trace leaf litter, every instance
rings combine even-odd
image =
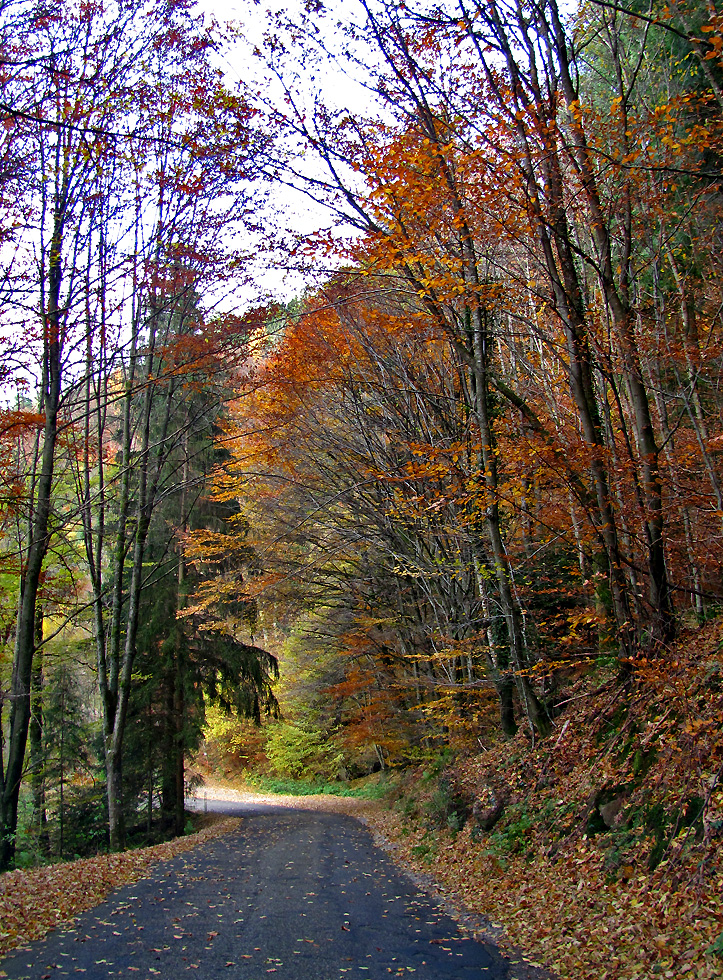
[[[622,685],[613,673],[600,690],[600,676],[584,675],[565,695],[569,700],[549,739],[534,744],[523,730],[512,741],[493,744],[479,755],[450,765],[443,775],[459,796],[466,796],[473,813],[460,831],[429,825],[419,787],[424,783],[423,773],[406,774],[395,806],[368,806],[365,817],[398,861],[438,885],[440,897],[481,937],[524,950],[524,962],[544,965],[565,980],[712,980],[723,975],[723,620],[685,634],[667,655],[638,662],[631,679]],[[484,798],[491,784],[505,795],[505,810],[496,825],[486,830],[475,824],[473,802]],[[410,819],[410,799],[416,803],[417,817]]]
[[[0,955],[43,937],[53,929],[68,925],[81,913],[100,904],[113,890],[143,878],[152,866],[186,852],[207,841],[235,829],[239,823],[238,818],[214,819],[196,833],[160,844],[116,854],[105,854],[80,860],[31,869],[19,869],[0,875]]]

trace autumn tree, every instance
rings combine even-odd
[[[145,579],[144,550],[151,517],[163,488],[166,461],[190,424],[182,394],[196,382],[183,380],[190,364],[199,369],[212,349],[229,364],[242,354],[244,330],[219,320],[215,333],[205,329],[202,314],[188,312],[208,284],[225,281],[227,290],[237,256],[229,237],[245,216],[255,146],[247,104],[227,91],[210,58],[219,36],[192,15],[184,2],[172,2],[150,12],[143,6],[66,5],[48,14],[18,3],[3,30],[3,90],[13,146],[36,175],[12,206],[28,215],[23,232],[18,221],[10,224],[17,241],[5,271],[3,299],[9,330],[4,338],[7,369],[20,385],[35,373],[42,383],[39,412],[25,419],[35,430],[25,445],[34,447],[23,486],[26,531],[19,537],[21,610],[17,619],[8,756],[3,775],[3,864],[11,863],[30,710],[30,686],[39,582],[51,537],[80,523],[91,589],[100,688],[106,725],[105,751],[112,847],[122,845],[122,741],[135,652],[139,602]],[[76,504],[56,501],[61,456],[64,479],[75,476]],[[41,309],[39,327],[30,310]]]
[[[635,29],[635,15],[589,13],[567,26],[554,4],[532,16],[491,5],[472,5],[446,20],[442,11],[359,4],[360,20],[350,29],[359,45],[367,43],[382,60],[371,86],[389,113],[376,127],[342,112],[297,113],[292,92],[284,118],[297,139],[318,149],[328,174],[314,186],[347,221],[368,233],[373,260],[403,271],[431,314],[440,318],[460,346],[465,347],[464,315],[489,323],[478,336],[500,337],[507,330],[508,366],[524,348],[541,344],[548,364],[558,364],[566,373],[572,408],[589,451],[589,487],[581,486],[579,473],[569,473],[569,487],[591,519],[607,562],[612,605],[623,650],[633,618],[663,638],[671,625],[671,595],[664,555],[663,500],[653,389],[642,350],[648,334],[636,332],[645,319],[640,284],[648,259],[632,250],[632,238],[648,203],[664,214],[666,206],[658,194],[684,171],[703,193],[707,181],[696,146],[716,140],[714,120],[702,131],[688,113],[673,139],[670,107],[661,104],[651,76],[642,70],[646,57],[659,51],[661,30]],[[552,447],[558,438],[556,423],[536,415],[536,404],[512,377],[486,365],[487,383]],[[640,613],[637,593],[624,570],[643,561],[649,589],[648,612]],[[594,34],[597,56],[605,58],[606,85],[598,61],[593,85],[587,38]],[[613,448],[607,419],[616,415],[623,441]],[[658,191],[640,181],[655,172],[662,176]],[[621,493],[628,532],[615,521]],[[632,116],[627,103],[639,91],[646,96]],[[655,133],[647,159],[636,146]],[[345,138],[331,142],[332,127],[339,126]],[[364,175],[362,184],[349,180],[350,169]],[[626,31],[634,42],[625,48],[622,38]],[[304,173],[289,176],[303,185]],[[568,454],[561,445],[560,465]]]
[[[321,711],[328,725],[338,725],[356,755],[363,746],[373,749],[382,766],[414,742],[440,733],[427,709],[445,697],[465,715],[464,690],[470,690],[471,713],[490,682],[485,679],[488,667],[479,638],[486,626],[503,634],[497,609],[486,609],[478,591],[491,561],[478,542],[481,516],[474,503],[476,425],[460,391],[459,362],[444,340],[425,327],[418,311],[410,315],[417,329],[410,333],[404,284],[388,279],[388,296],[372,305],[353,277],[340,276],[312,300],[308,300],[234,406],[225,442],[232,456],[215,477],[215,494],[240,500],[262,568],[246,585],[246,592],[258,599],[264,622],[281,620],[292,624],[293,648],[316,660],[314,705],[306,699],[303,717]],[[196,539],[201,553],[231,553],[246,542],[227,537]],[[451,489],[447,474],[453,461],[456,478]]]
[[[26,528],[20,543],[20,597],[10,691],[9,735],[2,775],[2,851],[0,865],[7,868],[13,857],[19,792],[30,716],[30,685],[35,639],[36,605],[43,564],[52,534],[53,486],[65,374],[72,370],[77,340],[82,330],[83,259],[89,247],[94,221],[85,208],[124,97],[122,73],[138,58],[140,48],[119,50],[118,39],[134,19],[134,11],[114,10],[102,19],[93,8],[69,8],[46,14],[17,3],[3,39],[5,81],[11,90],[21,89],[6,127],[32,175],[23,195],[14,202],[15,214],[25,208],[26,234],[15,233],[15,248],[9,252],[4,279],[5,320],[13,329],[5,338],[6,370],[18,372],[37,372],[40,390],[36,433],[28,475]],[[96,72],[121,75],[113,89],[95,93]]]
[[[406,329],[442,337],[459,362],[457,389],[471,418],[477,453],[476,512],[484,530],[477,538],[477,600],[501,612],[503,634],[485,636],[492,671],[520,689],[520,700],[540,733],[549,725],[530,680],[545,642],[564,650],[563,633],[598,629],[597,643],[584,644],[590,654],[614,636],[622,669],[648,643],[661,650],[676,628],[672,596],[691,596],[694,609],[719,592],[718,576],[708,548],[719,491],[712,436],[706,426],[718,402],[711,389],[708,409],[696,394],[716,372],[713,276],[687,308],[679,295],[671,306],[671,287],[691,290],[689,264],[692,214],[699,229],[716,210],[708,166],[719,144],[715,43],[703,52],[698,35],[715,36],[717,21],[686,28],[685,17],[594,6],[566,19],[554,3],[532,9],[475,3],[451,9],[360,3],[346,29],[347,46],[336,55],[318,4],[309,23],[289,25],[287,45],[279,42],[278,23],[265,55],[282,88],[285,103],[265,107],[298,156],[290,153],[276,164],[278,177],[321,202],[357,236],[350,246],[336,231],[316,237],[317,254],[354,261],[371,306],[383,307],[391,276],[406,283]],[[376,118],[304,97],[287,72],[298,39],[306,63],[342,62],[375,97]],[[337,447],[321,391],[325,383],[339,391],[336,370],[331,380],[317,383],[314,398],[322,400],[330,486],[337,468],[357,460],[358,447]],[[698,341],[687,342],[697,310],[705,310],[710,360],[704,368]],[[345,326],[355,300],[336,294],[329,300]],[[457,473],[447,461],[440,498],[451,499]],[[672,38],[692,59],[664,59]],[[392,444],[394,425],[380,407],[380,428]],[[327,522],[333,509],[316,494],[314,504]],[[440,473],[430,466],[425,476],[429,493]],[[312,409],[305,401],[296,410],[311,425]],[[558,622],[545,608],[558,595]],[[686,477],[693,460],[703,481]],[[370,471],[383,484],[390,468]],[[697,252],[701,267],[712,259]]]

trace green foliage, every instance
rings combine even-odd
[[[487,838],[487,844],[486,853],[494,856],[501,857],[513,854],[524,854],[529,847],[535,822],[529,812],[522,806],[511,807],[503,820],[494,831]]]
[[[36,732],[37,741],[30,751],[32,766],[30,785],[20,796],[16,842],[18,866],[28,867],[59,859],[93,854],[107,847],[106,810],[102,768],[99,762],[102,753],[99,724],[93,716],[92,679],[85,663],[88,653],[86,644],[67,629],[62,637],[48,643],[41,664],[44,668],[34,680],[33,710],[40,724]]]
[[[16,836],[16,854],[15,859],[17,867],[27,868],[39,866],[49,863],[53,859],[48,853],[48,840],[41,835],[34,817],[33,802],[30,794],[24,786],[19,797],[18,814],[18,824]]]
[[[266,776],[257,774],[249,778],[250,784],[255,788],[264,792],[281,795],[311,796],[334,792],[334,788],[329,784],[280,776]],[[345,791],[343,786],[339,785],[335,795],[343,795]]]
[[[414,822],[418,820],[420,815],[419,802],[415,797],[409,796],[402,800],[399,809],[406,822]]]
[[[67,808],[64,824],[64,841],[63,856],[86,857],[106,850],[108,838],[107,827],[107,801],[103,783],[98,781],[83,785],[71,785],[68,789],[65,804]]]
[[[240,773],[247,770],[255,771],[267,764],[264,749],[266,741],[266,728],[258,725],[233,713],[226,712],[217,704],[207,704],[204,713],[205,723],[203,749],[201,759],[201,764],[220,774]]]
[[[207,708],[213,708],[217,730],[223,715],[260,723],[262,715],[279,713],[272,685],[278,674],[276,657],[243,638],[256,627],[257,605],[239,589],[223,591],[212,587],[216,575],[242,578],[259,564],[252,548],[244,544],[200,570],[178,555],[178,529],[226,535],[231,527],[243,540],[248,530],[235,501],[220,503],[208,499],[194,504],[186,482],[203,482],[215,456],[208,421],[218,415],[218,407],[206,389],[190,395],[184,411],[198,417],[186,443],[168,456],[166,492],[151,521],[146,549],[148,584],[142,594],[133,691],[126,737],[124,778],[129,816],[136,811],[142,795],[147,799],[148,822],[152,822],[155,794],[160,793],[162,821],[183,832],[183,802],[181,791],[185,758],[198,750],[204,736]],[[198,591],[203,592],[203,600],[190,609]],[[229,750],[235,747],[228,740],[228,727],[223,736]],[[186,475],[183,483],[178,480],[179,469]]]
[[[382,778],[376,781],[366,781],[361,785],[356,787],[349,792],[357,798],[375,800],[388,798],[390,791],[390,785]]]
[[[714,942],[707,950],[708,955],[713,955],[723,961],[723,931]]]
[[[458,832],[464,825],[471,812],[470,801],[455,789],[449,778],[443,776],[439,780],[434,792],[424,807],[427,821],[432,827],[445,827],[453,832]]]
[[[292,778],[274,777],[256,773],[247,775],[247,781],[250,786],[262,792],[283,795],[308,796],[327,795],[361,799],[379,799],[384,797],[389,789],[382,783],[369,783],[356,787],[352,787],[340,782],[331,783],[322,781],[297,780]]]
[[[337,743],[334,732],[325,732],[317,728],[290,722],[278,722],[269,726],[266,747],[266,754],[271,767],[278,775],[299,779],[312,779],[322,777],[329,779],[340,778],[344,763],[344,754]]]
[[[422,860],[427,864],[431,864],[437,852],[436,844],[434,840],[429,834],[425,834],[423,840],[419,843],[412,846],[411,853],[416,857]]]
[[[648,865],[651,872],[660,864],[674,839],[683,831],[689,847],[694,841],[702,839],[703,831],[701,816],[704,808],[704,800],[698,796],[692,796],[679,808],[670,810],[660,801],[644,808],[633,816],[630,822],[631,827],[638,828],[655,839],[649,858]]]
[[[636,749],[633,759],[632,769],[635,776],[639,777],[647,773],[654,763],[657,756],[657,751],[654,747],[645,752],[640,748]]]
[[[428,783],[437,779],[443,771],[452,761],[453,755],[452,751],[448,746],[438,751],[434,751],[429,757],[422,774],[422,778],[424,782]]]

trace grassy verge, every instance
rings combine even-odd
[[[360,785],[352,786],[338,782],[321,782],[274,777],[259,775],[249,775],[245,780],[247,785],[250,790],[264,793],[295,796],[309,796],[326,795],[362,799],[379,799],[384,797],[388,791],[387,785],[382,781],[375,779],[366,781]]]

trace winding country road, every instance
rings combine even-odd
[[[0,961],[0,978],[108,977],[173,978],[188,975],[204,980],[348,980],[360,978],[412,977],[416,980],[511,980],[510,965],[496,950],[469,937],[375,845],[370,833],[351,816],[318,810],[282,807],[242,799],[207,802],[207,809],[241,817],[239,828],[155,867],[148,877],[118,890],[103,904],[79,917],[73,930],[55,933]]]

